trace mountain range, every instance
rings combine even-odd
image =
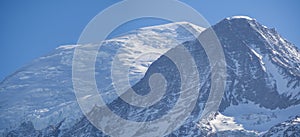
[[[176,52],[183,47],[191,54],[195,61],[199,74],[200,83],[192,83],[200,85],[199,94],[195,108],[184,124],[167,136],[299,136],[300,99],[300,52],[298,48],[278,34],[274,28],[268,28],[252,18],[244,16],[233,16],[225,19],[207,29],[195,25],[187,22],[180,22],[157,26],[148,27],[135,30],[103,42],[100,53],[97,57],[95,72],[95,76],[98,86],[101,95],[105,96],[105,100],[112,111],[123,118],[143,122],[151,120],[151,118],[160,117],[173,107],[179,93],[177,92],[180,88],[179,73],[172,61],[168,59],[168,55]],[[38,58],[9,76],[0,83],[0,132],[5,136],[107,136],[93,125],[89,121],[82,113],[75,97],[72,81],[72,61],[74,52],[77,47],[94,47],[93,43],[85,45],[68,45],[59,47],[49,54]],[[119,61],[129,67],[129,82],[137,93],[143,94],[149,91],[149,82],[150,76],[156,73],[162,74],[168,83],[166,94],[157,105],[150,110],[148,108],[140,109],[128,105],[120,98],[113,95],[114,91],[111,76],[112,61],[116,52],[123,58]],[[206,119],[201,119],[201,114],[208,99],[212,81],[211,69],[216,64],[210,64],[208,57],[202,45],[194,36],[204,36],[208,33],[209,29],[213,29],[219,39],[224,52],[226,63],[226,82],[225,91],[220,105],[217,112],[211,113]],[[90,115],[101,113],[102,106],[93,106]],[[123,135],[138,136],[137,132],[125,134],[119,131]],[[110,115],[105,115],[104,118],[110,119]],[[99,121],[100,124],[109,124]]]

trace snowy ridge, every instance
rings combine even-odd
[[[66,49],[64,50],[71,49],[75,48],[80,45],[63,45],[61,46],[60,46],[56,48],[57,50],[60,49]]]
[[[220,113],[218,113],[213,120],[209,121],[212,127],[213,127],[212,132],[217,132],[229,130],[240,130],[244,129],[242,125],[239,125],[235,122],[234,117],[231,117],[225,116]]]
[[[267,132],[262,136],[264,137],[271,137],[288,136],[295,137],[300,136],[300,116],[297,116],[291,119],[281,123],[274,126]]]
[[[283,38],[273,29],[268,29],[259,24],[252,24],[252,28],[253,26],[266,42],[267,42],[268,46],[267,48],[268,54],[265,54],[263,59],[262,59],[265,64],[266,68],[270,68],[267,71],[268,75],[273,78],[276,83],[278,90],[277,90],[280,94],[284,94],[291,95],[291,98],[300,99],[299,92],[298,93],[299,90],[295,87],[299,87],[300,73],[300,68],[299,70],[300,62],[300,51],[295,46],[288,42]],[[255,47],[255,45],[251,46],[254,47],[258,50],[257,51],[261,53],[260,48]],[[291,78],[289,78],[285,75],[290,75]],[[285,70],[287,72],[285,72],[281,70]]]
[[[251,48],[249,49],[253,52],[252,53],[256,54],[254,55],[259,58],[260,64],[264,71],[266,72],[265,62],[264,64],[263,59],[263,55],[262,57],[261,53],[259,53],[255,50]]]
[[[248,130],[252,130],[261,132],[266,131],[274,125],[275,125],[282,122],[287,120],[291,117],[295,117],[295,114],[300,114],[300,105],[295,106],[287,108],[288,109],[279,109],[271,110],[264,108],[263,108],[256,104],[250,103],[246,104],[241,104],[237,106],[231,106],[222,113],[226,116],[230,117],[234,117],[235,119],[236,124],[238,124],[242,125],[244,129]]]

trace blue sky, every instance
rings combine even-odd
[[[0,3],[0,58],[1,65],[0,74],[0,81],[10,74],[14,72],[34,59],[50,52],[60,45],[71,44],[75,44],[77,41],[81,32],[91,19],[102,10],[119,1],[119,0],[68,0],[46,0],[48,1],[32,0],[20,1],[14,0],[2,0]],[[228,0],[224,1],[218,0],[180,0],[195,9],[200,13],[212,24],[214,24],[226,17],[237,15],[247,15],[256,19],[261,23],[269,27],[274,27],[284,37],[291,42],[300,47],[300,33],[299,29],[300,21],[299,9],[300,5],[300,1],[296,0],[263,0]],[[113,32],[112,36],[140,27],[144,26],[161,24],[167,22],[161,20],[142,19],[129,23],[117,30]]]

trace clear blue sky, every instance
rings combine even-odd
[[[0,71],[0,81],[7,76],[37,57],[47,54],[60,45],[69,44],[75,44],[77,41],[81,32],[90,20],[101,11],[111,5],[119,1],[119,0],[59,0],[0,0],[0,60],[1,64]],[[191,6],[201,13],[212,25],[226,17],[236,15],[247,15],[257,19],[258,21],[267,26],[276,28],[279,33],[291,42],[300,47],[300,33],[299,29],[300,21],[300,1],[296,0],[239,0],[180,0]],[[156,25],[165,22],[157,20],[140,20],[125,26],[127,27],[113,33],[114,35],[143,26],[152,25]]]

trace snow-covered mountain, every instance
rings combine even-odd
[[[242,124],[244,128],[248,130],[263,131],[268,130],[271,126],[289,119],[300,113],[299,105],[300,101],[300,68],[300,57],[299,50],[292,44],[280,36],[274,29],[270,29],[260,24],[255,19],[239,18],[228,18],[213,26],[224,47],[227,64],[227,73],[228,73],[226,90],[220,109],[221,113],[227,116],[234,117],[238,124]]]
[[[241,16],[235,16],[223,20],[212,27],[219,39],[224,51],[227,67],[226,89],[218,112],[212,114],[207,118],[200,121],[200,116],[208,96],[211,80],[211,75],[210,71],[214,64],[210,64],[203,48],[199,42],[190,33],[178,25],[184,25],[192,29],[194,33],[207,36],[207,30],[188,23],[179,23],[143,28],[117,38],[105,41],[102,51],[107,54],[99,54],[106,59],[96,63],[102,66],[108,66],[112,58],[111,54],[118,49],[125,58],[122,62],[132,68],[129,73],[132,86],[135,91],[143,93],[150,90],[148,81],[150,76],[155,73],[161,73],[168,82],[168,88],[161,104],[151,110],[134,108],[123,103],[120,98],[111,98],[108,106],[117,114],[131,120],[146,121],[154,117],[159,117],[172,108],[178,95],[179,75],[175,65],[167,58],[168,54],[176,53],[180,46],[175,46],[180,42],[191,54],[195,60],[199,73],[200,83],[194,83],[201,86],[197,104],[190,116],[182,126],[168,136],[268,136],[299,135],[299,123],[300,107],[300,51],[292,44],[283,38],[273,29],[265,27],[252,18]],[[83,116],[76,103],[71,83],[71,61],[74,48],[70,46],[62,46],[47,56],[41,57],[9,77],[0,84],[0,95],[6,98],[0,98],[1,122],[2,129],[9,128],[9,134],[19,136],[26,135],[30,136],[56,134],[60,131],[60,136],[106,136],[94,126]],[[105,78],[110,73],[96,73],[96,77]],[[109,81],[103,89],[108,92],[112,92]],[[100,111],[101,107],[95,106],[90,115]],[[49,130],[49,125],[54,125],[53,130]],[[104,72],[111,68],[103,68]],[[138,57],[143,54],[150,56]],[[110,118],[109,114],[106,118]]]
[[[266,131],[278,123],[284,122],[285,121],[300,114],[300,84],[299,86],[300,78],[300,54],[299,49],[279,35],[274,28],[268,28],[262,25],[252,18],[240,16],[234,16],[236,17],[227,18],[215,25],[213,27],[220,40],[223,47],[226,58],[227,68],[227,77],[226,88],[221,105],[219,109],[220,113],[228,118],[233,118],[234,120],[235,126],[241,127],[248,132],[253,131],[260,133]],[[223,126],[218,129],[218,124],[209,123],[218,130],[224,130]],[[218,122],[227,123],[224,119]],[[258,136],[259,134],[254,135]]]
[[[195,107],[192,114],[185,124],[169,136],[226,136],[230,135],[237,136],[258,136],[269,129],[273,126],[299,114],[300,113],[299,96],[300,92],[299,77],[299,66],[300,64],[299,51],[296,47],[281,37],[274,29],[270,29],[258,23],[255,19],[240,16],[225,19],[212,27],[219,38],[224,50],[227,64],[227,73],[226,90],[221,105],[219,109],[220,113],[213,115],[207,120],[200,121],[199,115],[207,99],[208,92],[210,88],[210,65],[204,50],[198,41],[189,41],[182,44],[187,48],[194,58],[200,73],[201,85],[200,94],[197,107]],[[132,87],[137,91],[141,90],[146,92],[148,86],[146,82],[150,75],[157,72],[157,70],[165,76],[167,81],[173,81],[170,91],[176,91],[179,84],[176,84],[176,74],[178,73],[170,60],[167,60],[165,56],[162,56],[150,66],[144,78]],[[147,112],[147,110],[139,111],[129,106],[123,105],[121,99],[117,99],[110,104],[112,110],[119,115],[125,116],[128,119],[136,119],[154,116],[164,115],[164,113],[157,114],[158,110],[154,110]],[[95,130],[93,126],[89,125],[85,119],[84,119],[66,133],[66,136],[85,135],[87,131],[98,131],[93,134],[103,135],[100,131]],[[161,107],[168,110],[171,105],[169,101],[164,104],[170,104]],[[165,54],[176,52],[177,47],[170,50]],[[102,110],[96,107],[92,113]],[[166,96],[176,96],[176,93],[171,93]],[[138,112],[146,112],[139,115],[133,115]],[[206,30],[199,35],[206,35]],[[110,118],[110,115],[105,118]]]
[[[33,61],[6,78],[0,85],[0,131],[2,132],[10,130],[27,121],[31,121],[36,129],[40,130],[50,125],[54,125],[65,119],[61,127],[63,129],[72,125],[82,117],[82,113],[76,101],[75,95],[73,91],[72,78],[72,60],[75,47],[80,46],[89,46],[93,47],[95,45],[67,45],[59,47],[49,54],[41,57]],[[101,66],[100,73],[95,74],[99,77],[107,75],[109,68],[105,67],[109,65],[116,52],[126,60],[121,60],[123,64],[128,64],[130,68],[129,71],[129,79],[132,84],[136,83],[143,76],[150,64],[154,61],[161,55],[170,49],[183,42],[194,39],[194,35],[198,35],[204,28],[199,27],[190,23],[184,22],[178,22],[164,25],[142,28],[116,38],[104,41],[100,50],[96,64]]]

